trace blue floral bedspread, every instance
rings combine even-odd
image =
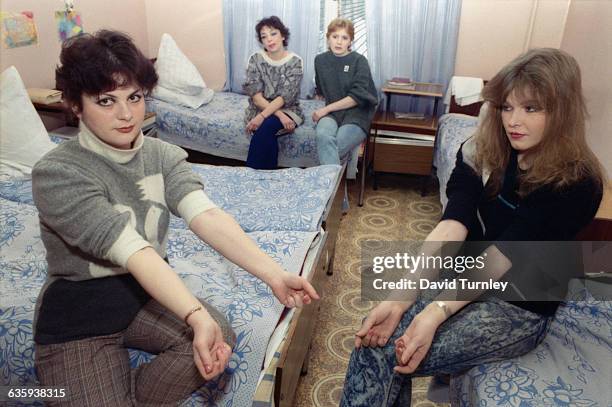
[[[439,121],[438,132],[436,137],[433,162],[439,182],[440,198],[441,202],[444,208],[447,202],[446,191],[446,185],[454,168],[456,160],[456,155],[462,143],[475,133],[478,118],[461,114],[450,113],[442,116]]]
[[[248,96],[229,92],[216,92],[211,102],[196,109],[185,108],[155,99],[147,99],[147,109],[156,113],[156,122],[158,129],[158,136],[162,139],[171,143],[216,156],[246,161],[251,136],[245,135],[244,113],[248,103]],[[314,124],[311,117],[313,112],[324,105],[323,101],[313,100],[300,100],[305,119],[304,123],[298,127],[294,133],[279,137],[279,166],[286,167],[309,167],[318,165]]]
[[[186,284],[195,294],[207,300],[225,314],[237,335],[237,343],[228,368],[222,377],[209,383],[193,395],[184,405],[250,406],[261,369],[268,340],[284,308],[265,284],[226,260],[190,232],[178,218],[174,218],[169,232],[168,255],[170,262]],[[306,169],[291,169],[275,171],[256,171],[245,168],[194,166],[202,176],[209,196],[220,206],[234,215],[258,246],[280,263],[289,272],[300,273],[304,259],[320,227],[321,217],[340,175],[340,166],[324,166]],[[45,250],[40,239],[37,211],[32,203],[30,179],[0,179],[0,309],[0,369],[2,373],[1,385],[32,385],[36,383],[33,361],[32,322],[37,294],[45,280],[46,270]],[[152,357],[144,352],[132,350],[130,354],[133,367]]]
[[[522,356],[501,362],[481,365],[473,368],[463,375],[452,380],[452,395],[455,405],[469,407],[474,406],[485,407],[489,406],[546,407],[560,406],[567,407],[612,407],[612,301],[596,301],[577,281],[571,281],[568,299],[559,308],[542,343],[532,351]]]

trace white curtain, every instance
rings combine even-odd
[[[366,0],[367,27],[368,35],[368,56],[375,84],[379,89],[385,81],[394,77],[409,77],[412,81],[442,83],[444,92],[454,71],[461,6],[461,0]],[[393,96],[391,109],[397,111],[421,111],[430,115],[434,104],[430,98],[416,97],[403,97]],[[438,114],[443,110],[439,106]]]
[[[242,93],[242,85],[249,56],[261,47],[256,37],[255,26],[260,19],[273,15],[278,16],[290,31],[289,44],[287,48],[297,54],[303,59],[304,69],[304,75],[301,86],[301,98],[311,97],[314,91],[314,58],[317,54],[318,50],[320,15],[320,2],[315,0],[224,0],[223,4],[226,59],[226,84],[225,89],[234,92]]]

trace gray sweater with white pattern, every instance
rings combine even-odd
[[[283,98],[284,104],[281,111],[286,114],[299,126],[305,119],[299,103],[300,85],[303,75],[303,65],[302,60],[298,55],[291,53],[279,61],[275,61],[268,57],[265,51],[261,50],[250,56],[243,88],[246,94],[250,96],[245,116],[245,123],[247,123],[260,111],[251,98],[256,94],[261,92],[264,98],[270,102],[279,96]]]
[[[48,272],[47,279],[38,297],[34,327],[36,343],[57,343],[118,332],[126,327],[149,297],[125,268],[130,256],[145,247],[153,247],[161,257],[165,257],[170,212],[190,222],[196,215],[215,206],[204,194],[201,181],[185,160],[186,154],[182,149],[159,140],[139,136],[132,150],[118,150],[104,143],[83,126],[77,140],[65,141],[41,159],[32,171],[34,201],[39,212],[41,237],[47,251]]]

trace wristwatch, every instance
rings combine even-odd
[[[446,319],[450,318],[451,315],[452,317],[452,313],[450,309],[446,303],[442,301],[434,301],[434,304],[441,309],[442,309],[445,315]]]

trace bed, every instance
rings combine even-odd
[[[202,387],[183,406],[213,405],[218,406],[291,405],[300,372],[306,358],[314,321],[318,310],[318,304],[287,312],[262,282],[226,260],[192,234],[181,219],[172,217],[168,246],[168,255],[170,262],[186,284],[195,294],[209,301],[226,315],[237,335],[237,342],[229,365],[224,375]],[[194,165],[194,169],[205,181],[207,195],[235,218],[260,247],[292,273],[303,273],[322,294],[325,272],[332,266],[342,195],[337,193],[343,169],[339,166],[322,166],[305,169],[293,168],[275,171],[258,171],[247,168]],[[37,212],[32,201],[30,179],[3,172],[0,176],[0,340],[0,368],[2,375],[0,386],[31,386],[37,384],[33,363],[32,320],[37,294],[44,281],[46,268],[45,251],[40,239]],[[152,358],[150,354],[130,349],[131,362],[134,367]],[[39,400],[26,405],[42,405]]]
[[[249,136],[245,134],[243,118],[248,102],[248,96],[229,92],[216,92],[210,102],[196,109],[187,108],[152,98],[147,99],[147,109],[156,113],[156,122],[158,130],[158,137],[165,141],[193,150],[214,156],[237,160],[246,161],[250,140]],[[279,138],[279,157],[278,162],[280,167],[309,167],[318,165],[318,160],[314,127],[311,116],[315,110],[323,106],[323,102],[316,100],[301,100],[300,103],[304,113],[305,121],[294,133]]]
[[[528,354],[501,362],[481,365],[451,379],[450,397],[454,406],[611,406],[612,399],[610,357],[612,353],[612,301],[603,301],[602,298],[612,298],[610,294],[612,279],[600,276],[595,279],[571,280],[568,295],[557,311],[547,335],[541,344]],[[466,110],[451,102],[451,113],[441,116],[434,155],[434,164],[440,184],[440,197],[443,207],[447,201],[445,191],[446,184],[454,167],[456,154],[462,142],[472,135],[476,129],[478,121],[476,117],[465,114]],[[610,240],[589,232],[590,227],[580,235],[580,240]],[[593,224],[610,221],[602,218],[601,208]],[[468,107],[469,113],[478,115],[480,105]],[[592,292],[606,290],[607,296],[594,298]],[[604,194],[604,206],[610,197]]]
[[[199,153],[198,162],[215,164],[219,162],[233,164],[237,161],[246,162],[251,137],[245,134],[244,113],[248,103],[248,96],[230,92],[215,92],[211,102],[196,109],[189,108],[154,98],[147,98],[147,110],[156,114],[157,135],[160,139]],[[294,132],[279,138],[279,152],[278,163],[279,167],[310,167],[319,165],[316,142],[315,124],[312,120],[312,114],[315,110],[324,106],[323,100],[300,100],[300,103],[306,120]],[[348,159],[346,177],[350,179],[356,179],[359,147],[356,147]]]

